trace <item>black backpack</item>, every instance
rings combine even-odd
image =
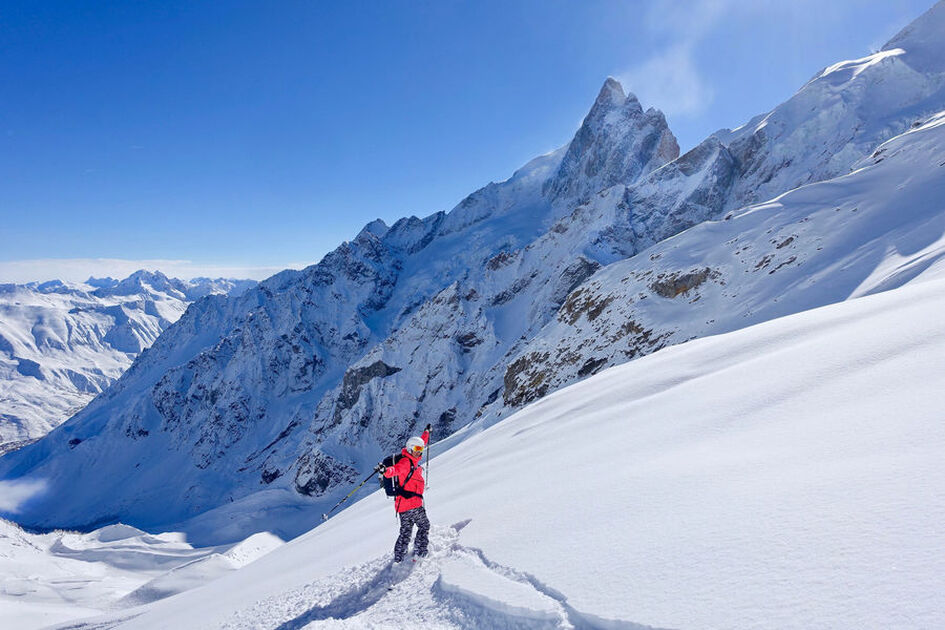
[[[400,496],[408,498],[423,496],[420,494],[404,490],[403,488],[415,473],[417,467],[410,460],[410,471],[406,478],[398,485],[393,477],[385,477],[382,473],[379,477],[380,483],[387,496],[392,497]],[[401,454],[394,454],[384,458],[381,463],[386,467],[394,466],[399,460],[405,456]]]

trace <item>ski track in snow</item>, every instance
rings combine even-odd
[[[574,610],[562,595],[526,573],[489,560],[483,551],[460,543],[460,532],[469,520],[449,526],[432,526],[430,534],[430,555],[415,564],[393,565],[391,553],[256,603],[236,613],[221,627],[225,630],[304,630],[332,628],[397,628],[406,624],[438,628],[514,630],[616,628],[623,630],[657,630],[645,625],[601,620]],[[484,581],[505,586],[500,599],[491,597]],[[78,625],[75,630],[91,630],[98,627]],[[458,568],[445,578],[447,566]],[[509,604],[510,599],[521,605]]]
[[[110,630],[117,627],[126,622],[131,620],[140,615],[140,613],[136,613],[128,616],[99,623],[83,623],[81,622],[64,626],[56,626],[56,630]]]

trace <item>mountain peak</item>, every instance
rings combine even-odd
[[[151,271],[144,269],[138,269],[120,282],[125,283],[157,280],[164,281],[169,278],[159,270]]]
[[[142,291],[151,290],[162,292],[173,293],[179,300],[184,298],[183,284],[180,280],[170,278],[158,270],[152,271],[141,269],[132,273],[125,278],[109,286],[103,286],[95,289],[94,294],[100,297],[124,295],[131,295]]]
[[[365,225],[356,237],[355,240],[357,240],[365,237],[369,234],[373,235],[379,238],[383,237],[388,232],[389,227],[382,219],[378,218]]]
[[[936,4],[900,31],[882,47],[882,51],[888,51],[902,48],[908,56],[908,65],[921,72],[942,72],[945,55],[945,45],[941,34],[945,32],[945,0],[940,0]]]
[[[615,78],[607,77],[594,103],[568,148],[555,175],[545,183],[545,191],[552,200],[567,197],[580,201],[594,193],[617,184],[630,184],[641,176],[678,157],[679,153],[678,145],[661,112],[652,108],[645,112],[635,95],[625,93],[621,84]]]
[[[628,116],[636,116],[643,115],[644,111],[637,98],[633,93],[626,93],[621,83],[612,77],[608,77],[602,86],[595,101],[584,122],[585,125],[592,121],[597,121],[614,114]]]
[[[945,29],[945,0],[939,0],[936,4],[906,26],[884,45],[882,50],[886,50],[903,47],[911,43],[926,43],[933,39],[941,40],[941,34]]]
[[[101,278],[97,278],[91,275],[85,283],[86,284],[94,288],[110,288],[116,286],[119,282],[119,280],[108,276]]]
[[[621,84],[617,80],[612,77],[608,77],[605,81],[600,90],[594,105],[601,104],[615,106],[622,105],[627,98]]]

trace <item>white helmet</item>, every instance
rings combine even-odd
[[[408,453],[418,458],[422,455],[425,448],[425,442],[419,437],[412,437],[407,440],[405,447]]]

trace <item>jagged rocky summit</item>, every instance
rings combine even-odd
[[[450,212],[403,219],[390,226],[376,220],[311,268],[280,273],[238,297],[209,296],[196,302],[146,350],[120,380],[44,440],[0,459],[0,475],[8,479],[42,479],[48,490],[23,506],[18,521],[37,526],[81,526],[117,519],[143,527],[182,527],[199,539],[237,538],[260,528],[291,536],[302,531],[363,471],[429,421],[438,437],[487,425],[556,388],[612,365],[671,344],[856,295],[856,279],[875,289],[895,285],[894,277],[839,273],[843,260],[859,260],[860,236],[897,228],[884,219],[902,199],[879,196],[862,215],[870,181],[885,185],[915,159],[933,159],[939,138],[933,114],[945,108],[942,2],[874,55],[824,69],[787,102],[734,131],[719,131],[682,156],[662,114],[641,104],[609,78],[570,144],[525,165],[508,180],[478,189]],[[806,185],[845,174],[858,168],[855,191],[832,183],[804,188],[776,203],[744,207]],[[817,291],[803,291],[803,264],[817,260]],[[825,245],[806,224],[836,231],[838,237]],[[940,176],[929,170],[917,190],[934,191]],[[831,215],[801,211],[805,202],[829,208]],[[902,216],[904,229],[912,234],[914,216]]]

